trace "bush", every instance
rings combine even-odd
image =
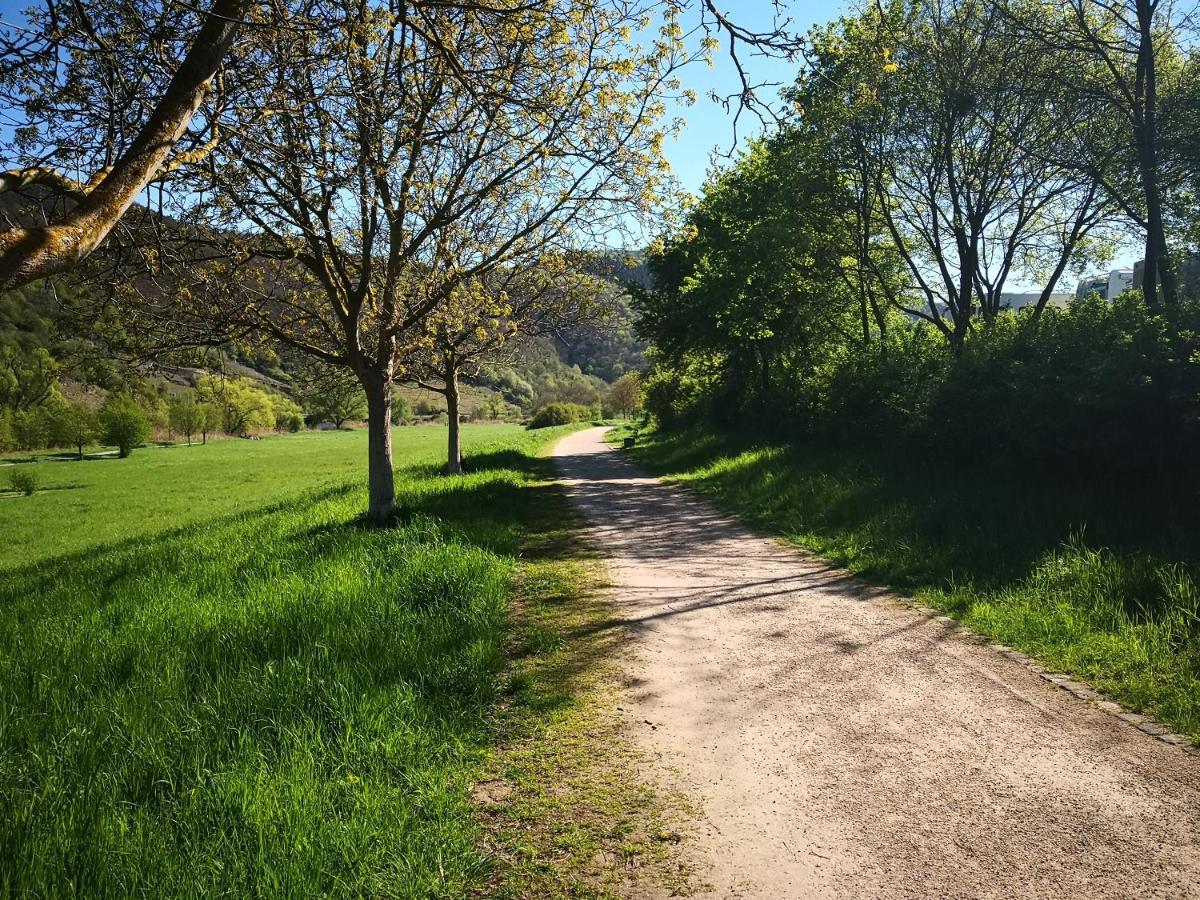
[[[12,490],[29,496],[33,495],[38,488],[40,481],[39,472],[31,465],[19,465],[13,467],[9,474],[9,483]]]
[[[143,444],[150,435],[150,423],[145,413],[133,398],[126,395],[113,395],[102,407],[100,415],[105,443],[117,446],[120,458],[127,458],[134,448]]]
[[[569,424],[587,419],[591,417],[592,410],[580,404],[561,402],[550,403],[538,410],[527,427],[533,429]]]

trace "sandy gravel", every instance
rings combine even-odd
[[[603,428],[569,436],[556,447],[557,463],[574,500],[593,524],[592,539],[610,554],[619,617],[634,637],[628,662],[626,709],[643,745],[660,764],[659,776],[697,801],[701,819],[683,845],[709,865],[710,897],[1200,897],[1200,757],[1162,742],[1049,684],[1021,664],[873,591],[833,567],[752,533],[690,494],[646,476],[602,442]]]

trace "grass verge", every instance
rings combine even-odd
[[[624,632],[613,627],[602,561],[578,542],[578,525],[560,487],[548,483],[526,513],[527,530],[520,570],[504,702],[498,705],[494,721],[500,741],[485,762],[474,790],[489,852],[497,862],[482,894],[498,897],[536,897],[687,896],[700,885],[694,867],[678,855],[679,832],[693,814],[685,797],[660,793],[650,780],[635,775],[648,764],[626,735],[619,705],[619,654]]]
[[[110,513],[132,537],[10,566],[0,580],[0,894],[46,896],[463,896],[500,877],[497,857],[486,854],[470,791],[502,736],[530,732],[541,716],[539,658],[574,652],[567,647],[530,645],[526,686],[511,684],[513,636],[538,633],[511,604],[513,583],[535,576],[520,559],[525,524],[547,487],[538,449],[567,430],[497,433],[494,442],[477,442],[465,478],[437,478],[434,459],[396,473],[400,518],[394,529],[365,528],[359,519],[366,500],[357,483],[326,483],[316,490],[279,480],[282,501],[152,533],[116,505]],[[498,708],[511,708],[512,730],[501,729]]]
[[[922,604],[938,608],[996,641],[1021,649],[1200,740],[1200,557],[1195,539],[1200,532],[1195,490],[1155,483],[1113,484],[1068,477],[1052,481],[1009,470],[958,474],[876,452],[693,431],[642,434],[634,455],[647,469],[693,487],[749,522],[876,581],[912,594]]]

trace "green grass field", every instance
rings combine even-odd
[[[753,524],[944,611],[992,639],[1037,656],[1051,666],[1076,675],[1138,709],[1149,711],[1181,732],[1200,739],[1200,513],[1193,487],[1148,478],[1142,483],[1039,479],[1031,473],[995,469],[958,475],[885,454],[692,431],[643,435],[635,452],[641,464],[699,490]]]
[[[527,524],[561,517],[539,449],[571,428],[538,431],[485,426],[466,429],[468,475],[455,479],[436,476],[445,430],[420,428],[396,430],[398,525],[383,530],[363,527],[365,434],[328,433],[137,451],[131,459],[42,464],[50,491],[0,499],[0,529],[6,537],[0,561],[0,894],[43,896],[462,896],[491,878],[467,789],[498,738],[490,722],[513,636],[509,605]],[[523,694],[568,704],[571,692],[528,685],[539,667],[525,662]],[[560,574],[553,602],[568,603],[573,585]],[[564,638],[542,633],[545,653],[563,654]]]
[[[0,529],[6,538],[0,548],[0,569],[94,547],[136,536],[149,535],[270,504],[305,493],[343,485],[365,477],[367,437],[365,430],[272,435],[257,441],[230,439],[200,445],[150,446],[136,450],[130,458],[35,462],[43,490],[29,498],[0,492]],[[393,429],[395,465],[431,472],[445,451],[446,427],[420,426]],[[464,453],[485,452],[489,446],[516,438],[527,447],[521,426],[468,426],[463,427]],[[0,491],[8,487],[8,467],[0,467]]]

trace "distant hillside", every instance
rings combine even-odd
[[[483,408],[497,394],[507,403],[528,411],[543,398],[569,396],[584,402],[626,372],[644,367],[645,345],[634,337],[632,313],[627,294],[619,287],[627,282],[643,283],[649,278],[644,266],[617,255],[596,262],[592,273],[612,280],[615,289],[604,300],[598,320],[562,330],[552,336],[518,340],[467,384],[473,388],[467,412]],[[64,366],[64,376],[71,381],[85,382],[112,389],[145,372],[135,372],[115,360],[101,357],[87,340],[73,334],[61,323],[59,297],[68,296],[75,289],[70,278],[59,278],[52,287],[40,282],[0,296],[0,347],[11,346],[24,352],[43,346]],[[193,383],[199,373],[217,368],[231,375],[249,377],[274,390],[294,395],[294,382],[284,355],[265,350],[252,352],[228,346],[220,351],[218,359],[203,367],[184,358],[160,361],[158,372],[168,389]],[[437,396],[413,389],[410,401],[426,400],[440,406]]]

